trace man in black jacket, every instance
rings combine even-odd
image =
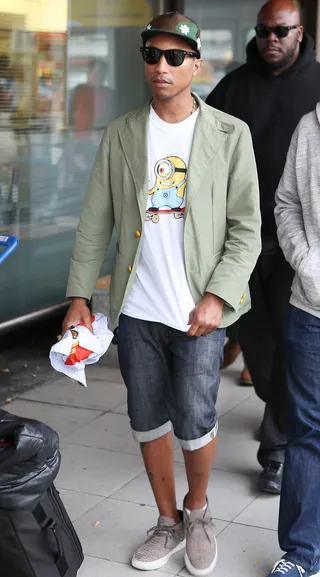
[[[261,489],[273,493],[280,492],[286,440],[286,388],[283,364],[283,345],[282,338],[284,319],[290,295],[293,272],[283,255],[278,243],[274,217],[275,193],[284,168],[287,153],[292,135],[302,116],[314,109],[320,98],[320,63],[316,63],[313,40],[303,31],[298,4],[293,0],[272,0],[266,3],[258,14],[256,36],[247,46],[247,63],[225,77],[207,98],[207,103],[245,121],[251,129],[259,176],[262,219],[262,252],[251,280],[252,309],[237,326],[240,344],[258,396],[267,403],[261,430],[261,443],[258,454],[258,459],[264,470],[261,476]]]

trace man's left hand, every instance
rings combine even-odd
[[[216,330],[221,324],[224,301],[220,298],[210,293],[206,293],[204,297],[190,314],[189,320],[190,328],[186,335],[193,337],[198,337],[208,334]]]

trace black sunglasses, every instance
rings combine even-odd
[[[186,56],[189,56],[195,58],[197,57],[196,53],[182,50],[178,49],[174,49],[162,50],[155,47],[141,47],[140,50],[142,54],[143,59],[146,63],[150,65],[154,65],[158,63],[164,54],[166,60],[169,65],[174,67],[181,66],[184,61]]]
[[[270,27],[262,25],[263,26],[257,26],[256,25],[255,30],[257,37],[262,38],[266,38],[272,33],[278,37],[279,38],[284,38],[288,36],[290,30],[296,29],[300,27],[299,25],[288,26],[284,26],[280,25],[274,27]]]

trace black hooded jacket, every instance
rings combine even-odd
[[[272,74],[258,51],[255,38],[247,45],[247,63],[227,75],[208,96],[207,103],[215,108],[239,118],[247,123],[251,131],[259,176],[262,220],[262,236],[276,237],[276,227],[274,217],[275,193],[282,175],[292,135],[302,116],[312,111],[320,100],[320,64],[315,60],[314,42],[308,35],[304,34],[299,58],[291,67],[278,76]]]

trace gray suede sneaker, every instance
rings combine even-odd
[[[148,571],[159,569],[168,563],[170,557],[185,547],[185,540],[184,527],[182,519],[182,512],[178,512],[181,514],[181,521],[177,523],[174,519],[160,516],[158,522],[157,526],[152,528],[148,532],[149,537],[135,552],[132,559],[132,566],[138,569]]]
[[[210,513],[208,501],[206,511],[200,510],[193,510],[189,516],[184,507],[184,521],[186,536],[186,544],[185,563],[188,570],[194,576],[202,577],[210,575],[216,565],[218,556],[217,551],[217,543],[215,538],[213,525]]]

